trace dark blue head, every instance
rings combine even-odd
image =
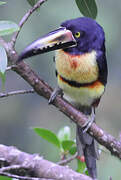
[[[70,53],[73,54],[82,54],[86,52],[89,52],[93,50],[103,50],[105,49],[104,45],[105,39],[105,37],[103,29],[100,25],[96,23],[96,21],[90,18],[84,17],[80,18],[79,18],[71,20],[66,21],[61,24],[62,27],[66,27],[66,29],[70,30],[72,33],[74,37],[77,42],[77,46],[76,47],[66,48],[65,51]]]

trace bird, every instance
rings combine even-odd
[[[101,98],[104,93],[107,82],[108,71],[107,64],[106,56],[105,39],[105,34],[103,28],[96,21],[91,18],[87,17],[79,17],[79,18],[68,20],[62,23],[61,24],[60,28],[51,32],[28,45],[20,55],[17,62],[19,62],[28,57],[32,56],[46,52],[56,50],[55,55],[55,65],[57,81],[58,87],[54,91],[51,96],[49,102],[51,103],[58,93],[63,93],[64,98],[70,102],[73,106],[86,115],[88,120],[82,128],[77,124],[76,133],[76,137],[77,149],[79,156],[84,155],[85,161],[89,174],[93,179],[97,179],[97,172],[96,161],[98,157],[98,153],[96,145],[96,140],[91,136],[87,132],[93,121],[95,121],[95,110],[98,106]]]

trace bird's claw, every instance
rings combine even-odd
[[[94,109],[92,107],[92,112],[90,116],[88,117],[88,121],[82,126],[83,132],[83,133],[87,132],[90,127],[95,120],[95,116]]]
[[[63,96],[63,92],[61,88],[60,90],[59,86],[58,88],[55,88],[51,95],[49,99],[48,104],[51,104],[53,102],[57,95],[61,95],[61,98]]]

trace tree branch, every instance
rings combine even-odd
[[[28,90],[22,90],[14,91],[6,93],[0,93],[0,98],[11,96],[15,95],[24,94],[34,93],[35,91],[32,89]]]
[[[23,17],[19,23],[19,29],[20,27],[19,31],[15,32],[12,37],[11,42],[10,42],[12,47],[14,48],[16,41],[17,38],[21,30],[21,29],[25,23],[34,11],[40,7],[45,1],[48,1],[46,0],[38,0],[38,2],[30,9],[28,11]]]
[[[52,88],[46,83],[38,77],[36,73],[26,64],[23,62],[22,62],[12,69],[31,85],[34,89],[39,95],[44,97],[47,99],[49,99],[52,92]],[[87,132],[91,135],[102,145],[106,147],[111,153],[121,159],[121,142],[116,140],[115,138],[106,132],[94,123],[93,123]],[[76,109],[70,104],[65,100],[60,97],[57,97],[53,103],[54,107],[55,106],[62,112],[67,116],[75,123],[82,127],[86,122],[87,121],[87,117]]]
[[[5,175],[14,178],[26,180],[37,180],[42,178],[52,180],[70,180],[74,179],[79,180],[93,180],[90,177],[82,174],[80,174],[72,170],[66,166],[60,166],[52,162],[50,162],[44,159],[37,154],[30,154],[23,152],[19,150],[14,147],[10,147],[2,145],[0,145],[0,159],[4,159],[4,163],[9,165],[8,166],[8,167],[1,168],[0,171],[0,175]],[[4,167],[3,166],[3,161],[0,161],[0,166]],[[18,176],[21,174],[22,174],[22,176]]]

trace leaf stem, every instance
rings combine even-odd
[[[26,22],[33,12],[37,9],[46,1],[48,0],[39,0],[32,8],[28,10],[28,11],[23,17],[19,23],[19,27],[20,29],[16,32],[14,33],[12,37],[11,42],[10,42],[12,47],[14,48],[16,41],[17,38],[21,30],[21,29]]]

